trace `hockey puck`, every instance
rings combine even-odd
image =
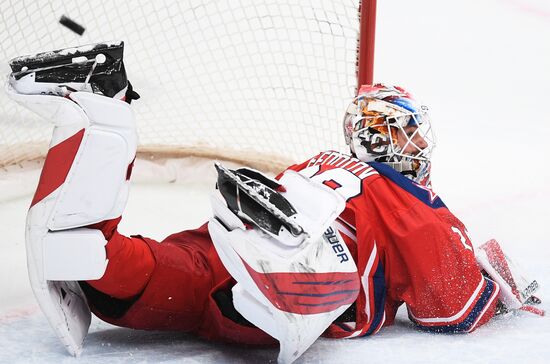
[[[79,35],[81,35],[84,33],[85,29],[84,27],[64,15],[62,15],[59,21],[59,23],[71,30]]]

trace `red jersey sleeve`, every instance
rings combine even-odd
[[[422,328],[430,331],[445,332],[470,332],[493,315],[499,286],[483,277],[476,263],[472,248],[462,224],[445,208],[440,208],[436,211],[427,210],[423,204],[417,204],[407,210],[394,212],[395,222],[405,228],[390,225],[389,229],[398,230],[391,233],[395,238],[386,243],[384,261],[387,268],[388,296],[394,301],[404,301],[407,306],[410,319]]]
[[[388,303],[397,302],[406,302],[410,319],[422,329],[439,332],[469,332],[488,320],[494,314],[499,288],[497,284],[483,277],[476,262],[472,246],[464,225],[447,208],[438,196],[429,188],[418,185],[384,166],[377,166],[382,177],[370,184],[367,191],[367,201],[377,206],[375,217],[378,221],[373,226],[377,243],[385,269]]]

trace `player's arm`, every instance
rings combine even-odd
[[[406,221],[407,230],[401,239],[396,242],[395,255],[399,259],[392,268],[392,282],[399,282],[397,288],[393,287],[392,294],[397,295],[397,300],[406,302],[410,319],[421,329],[432,332],[459,333],[470,332],[486,322],[494,315],[500,288],[494,281],[482,275],[475,259],[472,245],[462,224],[442,206],[436,216],[420,204],[400,217]]]

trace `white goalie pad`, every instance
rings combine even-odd
[[[129,185],[125,182],[128,165],[132,161],[127,158],[128,146],[125,140],[119,135],[91,127],[85,134],[80,148],[64,184],[61,188],[49,224],[51,230],[62,230],[102,221],[120,216],[127,200]]]
[[[26,245],[29,276],[32,288],[39,305],[57,335],[72,355],[79,355],[91,321],[91,314],[84,295],[77,281],[101,278],[106,270],[107,263],[105,247],[106,241],[101,231],[81,227],[120,216],[127,201],[128,191],[127,170],[135,155],[137,142],[133,112],[125,102],[98,95],[82,92],[71,93],[68,98],[44,95],[19,95],[8,85],[10,97],[22,105],[49,119],[55,125],[49,153],[56,153],[56,163],[45,164],[39,184],[38,190],[45,185],[48,192],[35,199],[27,214],[26,233]],[[83,136],[73,149],[73,155],[51,150],[61,150],[78,132]],[[59,159],[64,159],[69,166],[60,179]]]
[[[525,278],[525,274],[518,265],[513,262],[509,257],[505,255],[497,241],[493,239],[476,248],[476,259],[479,267],[487,273],[500,287],[499,300],[509,309],[514,310],[521,309],[539,288],[537,281]]]
[[[42,249],[43,253],[44,269],[44,280],[50,280],[55,281],[64,280],[75,281],[100,279],[105,272],[108,262],[106,254],[105,246],[107,242],[104,238],[102,232],[98,230],[81,228],[64,231],[54,232],[48,232],[42,241],[43,245]]]
[[[81,129],[89,126],[89,120],[85,112],[78,104],[67,98],[50,95],[31,95],[19,94],[11,84],[16,81],[10,76],[6,84],[5,91],[9,98],[48,121],[52,123],[55,127],[60,127],[53,136],[49,146],[56,145],[61,141],[72,135]]]
[[[238,283],[233,289],[234,306],[245,318],[280,342],[279,363],[290,363],[297,359],[326,329],[340,315],[354,302],[359,292],[359,279],[357,268],[349,251],[337,231],[330,226],[346,205],[344,200],[330,188],[314,182],[292,171],[287,171],[280,180],[286,191],[281,193],[298,212],[294,217],[304,229],[300,244],[284,242],[285,234],[278,238],[256,227],[248,227],[229,209],[219,192],[214,193],[211,199],[214,215],[209,224],[209,231],[221,261]]]
[[[59,232],[42,232],[38,229],[27,229],[27,257],[29,277],[33,291],[41,309],[56,334],[71,355],[78,356],[81,352],[83,340],[87,334],[91,319],[91,314],[84,294],[76,280],[99,279],[104,274],[107,264],[105,248],[106,241],[100,231],[82,228]]]
[[[118,217],[124,209],[128,196],[129,185],[126,180],[127,168],[134,158],[137,146],[137,137],[133,112],[125,102],[89,93],[77,92],[70,95],[83,109],[90,120],[90,127],[86,129],[82,142],[65,182],[62,187],[48,227],[53,230],[68,229]]]

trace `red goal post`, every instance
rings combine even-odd
[[[361,85],[373,83],[374,69],[375,34],[376,26],[376,10],[377,0],[361,0],[359,7],[359,28],[357,58],[357,90]]]
[[[376,0],[286,0],[238,0],[234,1],[194,0],[183,2],[146,1],[120,2],[105,0],[92,2],[52,0],[46,3],[29,0],[1,0],[0,5],[0,72],[9,74],[8,59],[25,54],[109,40],[125,40],[125,62],[129,78],[143,98],[134,103],[140,137],[139,156],[156,160],[190,155],[214,159],[227,159],[265,170],[277,170],[325,149],[345,149],[341,128],[343,109],[354,95],[358,84],[372,82],[373,72]],[[47,151],[52,127],[9,100],[0,93],[0,170],[13,171],[29,164],[38,165]],[[86,28],[81,37],[58,23],[64,15]]]

